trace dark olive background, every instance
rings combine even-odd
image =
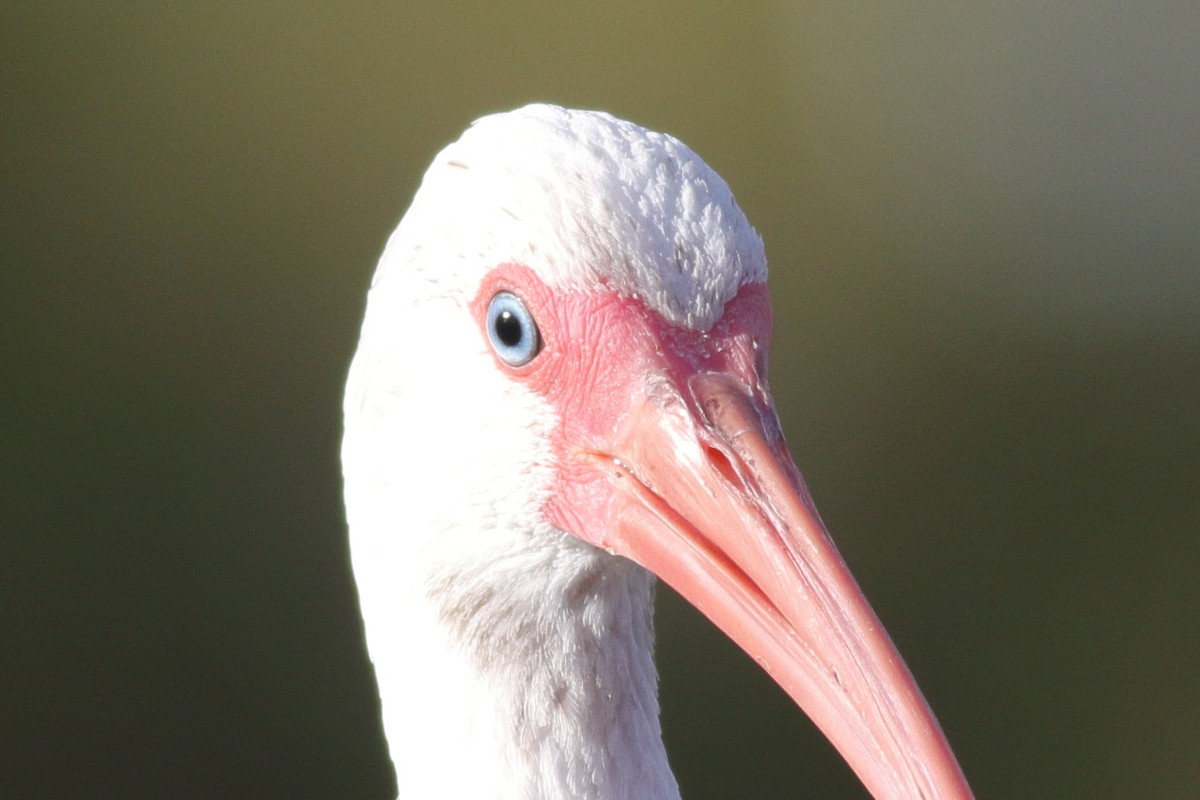
[[[434,153],[477,116],[537,100],[604,109],[683,138],[725,176],[767,243],[778,322],[771,377],[791,444],[835,539],[915,672],[981,798],[1193,798],[1200,783],[1200,61],[1200,6],[1178,3],[605,4],[178,4],[6,3],[0,13],[0,333],[0,796],[16,798],[389,798],[392,788],[347,560],[338,463],[341,389],[375,260]],[[665,590],[659,618],[664,729],[685,797],[863,797],[852,774],[756,666]]]

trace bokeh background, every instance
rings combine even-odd
[[[1200,4],[1096,3],[613,3],[609,4],[5,3],[0,11],[0,773],[3,798],[389,798],[393,790],[347,561],[338,458],[341,389],[374,263],[433,154],[476,117],[536,100],[603,109],[680,136],[723,174],[767,242],[778,321],[772,379],[792,447],[835,538],[917,676],[981,798],[1192,798],[1200,776]],[[838,756],[752,663],[666,590],[658,614],[665,732],[685,798],[864,796]]]

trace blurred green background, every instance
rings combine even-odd
[[[927,3],[305,4],[7,3],[0,12],[0,333],[0,549],[0,796],[7,798],[388,798],[393,791],[347,561],[338,459],[341,390],[375,260],[434,153],[477,116],[537,100],[604,109],[683,138],[726,178],[767,243],[778,322],[771,378],[794,453],[844,554],[908,660],[981,798],[1195,798],[1200,773],[1200,4],[1114,3]],[[750,661],[665,590],[659,616],[664,728],[685,798],[864,796],[837,755]]]

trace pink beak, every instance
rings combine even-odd
[[[973,796],[942,732],[900,656],[845,565],[820,520],[782,438],[769,395],[757,374],[748,338],[729,335],[718,364],[659,358],[655,377],[631,392],[612,426],[597,426],[598,436],[570,448],[577,471],[590,473],[591,497],[603,485],[603,509],[570,527],[592,543],[637,562],[667,582],[759,662],[824,732],[875,798],[969,798]]]

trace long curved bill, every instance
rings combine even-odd
[[[782,440],[773,409],[754,399],[742,384],[725,373],[697,373],[688,378],[671,403],[648,395],[637,400],[606,452],[596,452],[614,488],[609,523],[598,544],[640,563],[673,587],[759,662],[825,733],[875,798],[971,798],[971,792],[939,727],[903,661],[833,545]]]

